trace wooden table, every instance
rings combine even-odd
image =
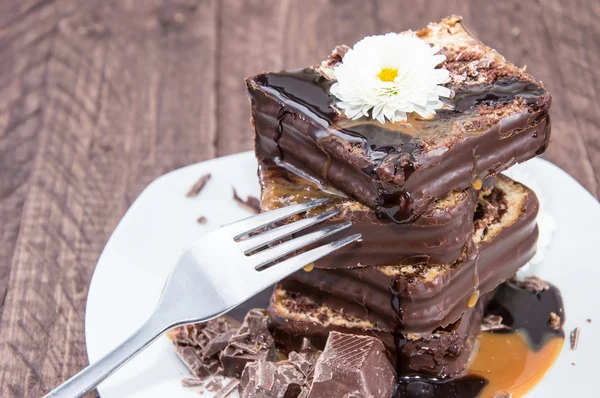
[[[299,67],[317,63],[338,43],[352,44],[368,34],[414,29],[452,13],[464,15],[467,26],[485,42],[542,80],[554,95],[552,110],[553,142],[545,156],[563,168],[595,195],[600,195],[600,115],[597,98],[600,87],[600,3],[594,0],[564,2],[557,0],[487,2],[350,0],[155,1],[4,0],[0,6],[0,300],[0,397],[38,397],[87,364],[83,327],[87,290],[98,256],[115,226],[133,200],[151,180],[170,170],[214,157],[251,149],[252,137],[243,77],[265,70]]]

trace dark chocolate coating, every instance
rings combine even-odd
[[[458,89],[454,110],[440,110],[433,121],[412,120],[410,126],[382,125],[367,120],[349,121],[336,113],[333,107],[335,99],[329,92],[332,81],[326,79],[312,68],[259,75],[246,80],[252,106],[253,123],[255,130],[255,151],[259,160],[276,158],[331,184],[336,188],[397,222],[406,222],[415,218],[425,211],[431,202],[442,197],[451,190],[468,188],[475,177],[485,178],[542,153],[548,145],[550,137],[550,123],[548,113],[551,100],[550,95],[534,82],[508,79],[499,80],[492,85],[471,87],[467,92]],[[498,120],[486,118],[486,111],[496,105],[502,105],[521,103],[519,110],[514,110]]]
[[[481,295],[487,294],[511,276],[532,258],[535,253],[538,231],[535,219],[539,205],[535,196],[532,192],[528,197],[523,215],[511,225],[505,228],[491,241],[485,241],[477,247],[473,247],[467,259],[457,264],[443,267],[444,271],[439,273],[434,277],[427,277],[426,266],[421,277],[399,276],[388,273],[394,267],[367,267],[332,270],[316,269],[310,272],[299,271],[282,282],[286,289],[301,291],[317,300],[361,319],[370,319],[378,328],[389,329],[391,323],[397,318],[403,330],[407,333],[429,333],[437,328],[447,326],[460,318],[467,308],[468,302],[474,291],[474,276],[476,271],[479,279],[479,290]]]
[[[334,209],[340,209],[341,213],[328,221],[318,224],[318,228],[348,220],[353,222],[347,234],[362,233],[362,240],[348,247],[333,253],[315,262],[317,268],[340,268],[377,265],[434,264],[446,264],[455,262],[461,257],[466,245],[471,239],[473,225],[472,221],[477,201],[477,193],[471,188],[461,192],[453,191],[444,198],[445,204],[435,202],[427,210],[411,223],[399,224],[378,217],[375,211],[350,199],[320,190],[316,185],[268,161],[259,163],[258,175],[262,190],[261,201],[261,210],[266,211],[319,198],[333,198],[332,202],[318,209],[319,212]],[[318,244],[336,240],[335,236]]]

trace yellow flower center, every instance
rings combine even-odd
[[[395,68],[383,67],[377,76],[381,81],[388,82],[393,82],[398,75],[398,69]]]

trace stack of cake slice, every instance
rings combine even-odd
[[[269,310],[272,331],[276,341],[293,351],[305,336],[322,348],[330,331],[376,336],[381,339],[398,371],[424,373],[445,377],[459,375],[465,370],[489,294],[530,260],[536,248],[538,202],[533,191],[499,173],[514,164],[542,154],[550,139],[549,107],[551,98],[540,83],[472,36],[457,17],[449,17],[415,34],[427,43],[440,47],[447,60],[440,65],[451,73],[447,87],[455,93],[431,120],[409,114],[407,122],[383,124],[370,118],[348,119],[336,106],[336,99],[329,90],[334,82],[334,69],[342,60],[347,47],[339,47],[319,66],[305,69],[261,74],[247,80],[255,131],[255,146],[262,192],[260,209],[264,211],[321,197],[333,199],[321,211],[338,211],[328,222],[351,220],[353,232],[362,232],[362,242],[323,259],[279,283],[272,294]]]

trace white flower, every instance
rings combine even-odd
[[[440,109],[444,105],[438,97],[448,97],[452,94],[449,89],[440,85],[449,82],[449,72],[445,69],[435,67],[445,60],[445,55],[437,54],[439,47],[433,47],[412,34],[402,34],[390,33],[385,35],[365,37],[344,55],[342,62],[333,70],[337,82],[332,85],[331,92],[341,101],[336,104],[350,119],[357,119],[363,116],[371,117],[383,124],[387,118],[390,122],[407,121],[407,113],[414,112],[425,118],[433,118],[436,109]]]

